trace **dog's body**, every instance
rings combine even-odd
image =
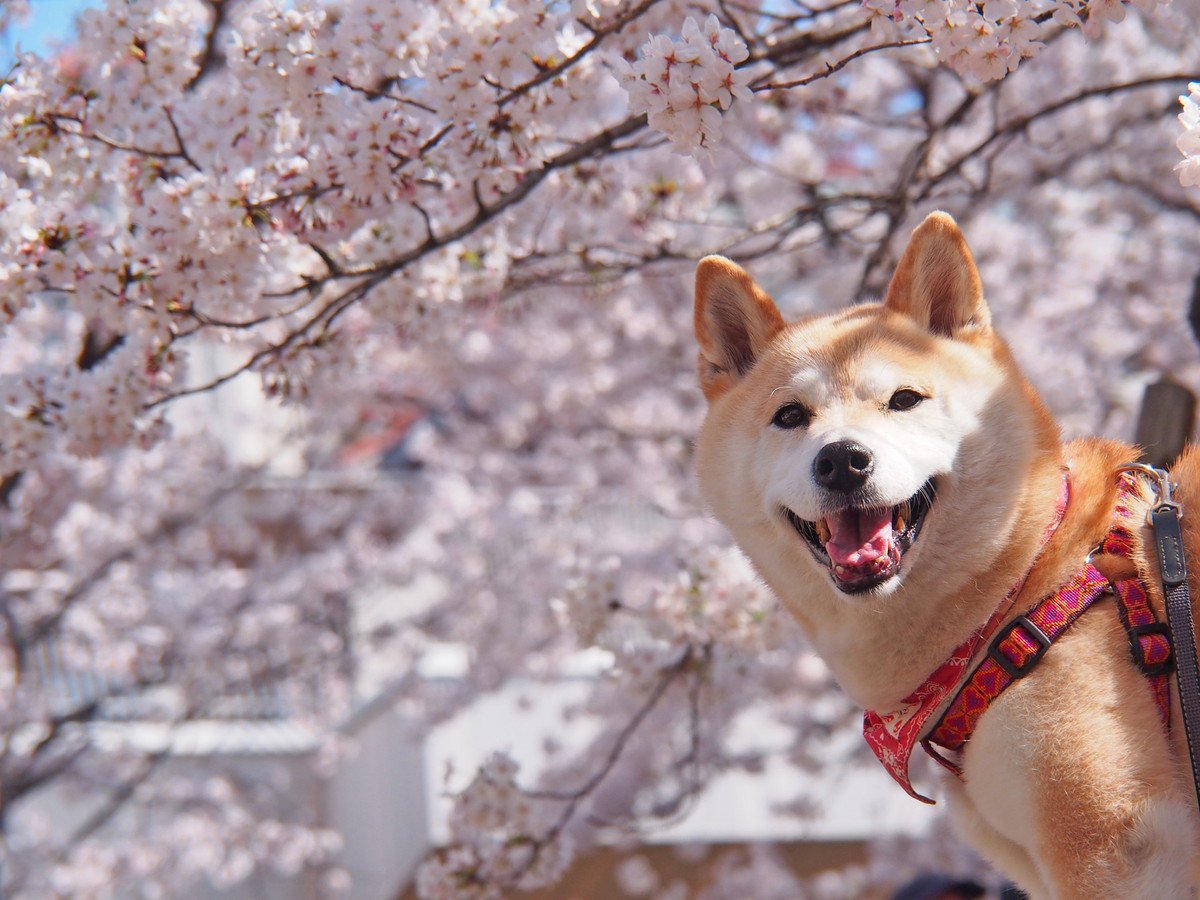
[[[915,232],[882,303],[786,325],[771,301],[742,269],[718,256],[703,260],[697,274],[696,316],[701,385],[711,406],[696,447],[704,498],[802,626],[849,696],[868,709],[894,709],[1000,608],[1013,586],[1025,579],[1005,618],[1026,612],[1074,574],[1108,531],[1117,501],[1117,469],[1137,456],[1130,446],[1095,439],[1061,444],[1057,427],[993,330],[973,260],[952,218],[934,213]],[[1164,732],[1146,679],[1133,663],[1126,634],[1109,598],[1094,605],[1055,642],[1037,667],[991,702],[961,757],[963,778],[945,778],[950,808],[965,837],[1036,898],[1187,898],[1200,886],[1200,831],[1177,699],[1172,691],[1172,729]],[[1189,553],[1193,596],[1199,596],[1200,458],[1187,452],[1172,469]],[[1160,620],[1164,610],[1145,531],[1136,532],[1133,563],[1111,555],[1093,560],[1112,579],[1142,572]],[[1067,470],[1071,497],[1057,529],[1045,544]],[[1148,488],[1132,500],[1139,516],[1152,500]]]

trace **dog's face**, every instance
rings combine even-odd
[[[995,555],[1011,530],[1022,475],[1037,442],[1039,405],[992,332],[976,269],[959,231],[948,215],[934,214],[915,232],[882,305],[866,305],[785,326],[773,303],[741,268],[717,256],[703,260],[697,272],[696,326],[700,347],[700,379],[711,408],[698,441],[698,470],[705,499],[779,594],[792,600],[799,582],[809,594],[817,584],[844,602],[870,602],[905,589],[940,592],[980,571]]]

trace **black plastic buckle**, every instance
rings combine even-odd
[[[1174,670],[1175,664],[1175,653],[1169,625],[1164,622],[1156,622],[1151,624],[1129,627],[1128,632],[1131,650],[1134,662],[1145,675],[1150,677],[1168,674]],[[1158,664],[1150,664],[1146,661],[1144,649],[1139,639],[1143,636],[1162,635],[1168,641],[1169,653],[1165,661]]]
[[[989,647],[987,655],[992,659],[1013,679],[1020,679],[1031,672],[1051,645],[1051,640],[1042,630],[1022,614],[1013,620],[994,638]],[[1017,627],[1022,627],[1040,646],[1021,667],[1014,664],[1000,648],[1000,644],[1010,636]]]

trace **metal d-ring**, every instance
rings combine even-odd
[[[1181,505],[1173,500],[1172,487],[1168,471],[1143,463],[1126,463],[1118,467],[1118,473],[1131,472],[1143,475],[1152,481],[1155,486],[1155,501],[1151,509],[1147,514],[1147,525],[1151,524],[1151,516],[1154,512],[1169,509],[1173,509],[1181,520],[1184,514]]]

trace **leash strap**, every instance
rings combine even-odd
[[[1192,609],[1180,523],[1180,507],[1172,501],[1167,473],[1158,471],[1160,494],[1158,503],[1150,513],[1165,601],[1167,619],[1171,630],[1176,660],[1175,672],[1198,806],[1200,808],[1200,758],[1198,754],[1200,739],[1200,670],[1197,666],[1197,656]]]

